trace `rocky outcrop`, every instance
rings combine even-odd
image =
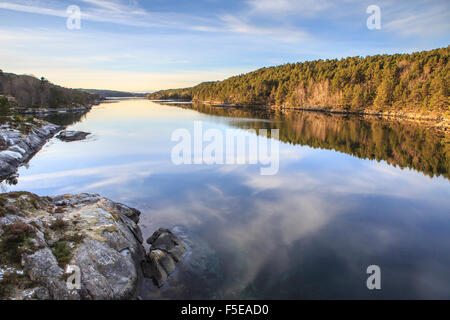
[[[145,253],[141,231],[137,224],[139,220],[140,211],[96,195],[84,194],[53,197],[39,197],[33,194],[24,192],[0,194],[0,298],[19,299],[131,299],[138,297],[142,275],[142,264],[145,259]]]
[[[83,140],[89,135],[90,135],[90,133],[79,131],[63,131],[56,137],[59,139],[63,141],[68,142]]]
[[[0,126],[0,179],[3,179],[12,174],[15,173],[18,167],[29,160],[33,155],[41,149],[43,145],[59,131],[63,128],[41,120],[32,119],[32,123],[24,122],[19,125],[12,123],[6,123]]]
[[[147,262],[144,269],[145,275],[148,277],[152,277],[156,284],[160,287],[165,284],[169,275],[175,271],[175,264],[181,260],[186,253],[186,247],[183,242],[178,239],[170,230],[161,228],[160,227],[146,242],[152,246],[147,256]]]

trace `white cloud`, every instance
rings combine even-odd
[[[16,4],[7,2],[0,2],[0,9],[4,9],[23,12],[54,16],[61,17],[67,17],[67,14],[65,10],[54,9],[35,6],[27,5]]]
[[[79,0],[89,5],[81,7],[81,16],[82,20],[111,23],[139,27],[155,27],[178,28],[189,29],[200,28],[196,24],[197,20],[203,21],[203,20],[177,13],[151,13],[139,7],[136,1],[126,1],[128,2],[113,0],[115,1],[93,0]],[[6,2],[0,2],[0,9],[4,9],[22,12],[61,17],[68,17],[65,7],[54,8],[50,8],[49,5],[43,6],[38,3],[35,5],[31,5],[27,2],[21,2],[21,4]]]
[[[81,16],[82,20],[111,23],[139,27],[145,27],[170,28],[212,33],[225,33],[227,32],[252,35],[264,35],[291,42],[301,40],[305,40],[309,37],[305,31],[284,26],[276,27],[263,27],[252,24],[240,18],[228,14],[220,16],[219,19],[211,19],[177,13],[167,13],[149,12],[139,7],[136,1],[125,1],[115,0],[111,1],[101,0],[79,0],[89,6],[81,8]],[[58,17],[68,17],[65,8],[51,8],[38,5],[29,5],[27,1],[21,4],[6,2],[0,2],[0,9],[4,9],[22,12],[53,16]],[[315,4],[315,8],[321,7]]]
[[[437,5],[423,11],[417,12],[417,10],[398,10],[397,12],[387,13],[387,22],[381,26],[388,31],[405,36],[419,36],[424,37],[440,35],[447,35],[450,31],[450,10],[449,12],[450,7],[447,3],[443,5]]]
[[[176,35],[167,35],[155,48],[154,43],[158,41],[158,35],[130,35],[118,42],[107,40],[115,38],[115,34],[107,32],[72,32],[65,30],[18,28],[0,28],[0,37],[3,45],[0,51],[1,68],[6,72],[33,74],[37,76],[44,76],[52,82],[68,87],[88,87],[134,91],[158,90],[170,87],[188,87],[204,81],[215,80],[221,80],[250,69],[231,67],[214,67],[197,70],[194,65],[212,55],[214,51],[207,51],[215,47],[216,42],[212,42],[213,45],[203,44],[204,49],[199,53],[188,54],[192,49],[188,44],[198,42],[202,39],[199,35],[191,37]],[[178,50],[168,50],[170,43],[179,43]],[[189,39],[186,45],[180,44]],[[33,54],[30,54],[30,48],[33,48]],[[97,48],[93,52],[88,48]]]
[[[311,38],[308,33],[302,30],[294,28],[284,27],[263,27],[247,22],[243,19],[230,15],[223,15],[220,19],[224,22],[226,29],[232,32],[252,35],[256,35],[269,36],[276,39],[289,42],[305,41]]]
[[[127,2],[115,0],[79,0],[81,1],[99,8],[119,13],[146,14],[146,11],[142,9],[138,6],[136,1],[127,1]]]
[[[250,7],[252,12],[255,13],[270,14],[268,15],[283,13],[307,15],[312,15],[325,10],[333,6],[332,1],[328,0],[249,0],[247,2]]]

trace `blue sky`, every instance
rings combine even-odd
[[[39,77],[44,76],[53,82],[63,86],[138,91],[148,91],[169,88],[191,86],[203,81],[221,80],[233,75],[247,72],[261,67],[299,61],[383,53],[409,52],[449,46],[450,22],[450,1],[446,0],[367,0],[226,0],[198,0],[194,1],[162,0],[139,1],[135,0],[0,1],[0,68],[7,72],[34,74]],[[67,9],[71,4],[81,8],[81,30],[71,30],[66,27]],[[370,14],[365,12],[370,4],[381,8],[381,30],[368,30],[366,23]]]

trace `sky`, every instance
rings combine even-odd
[[[204,81],[220,80],[263,67],[311,60],[380,54],[405,53],[448,46],[450,37],[450,1],[444,0],[229,0],[68,0],[30,0],[0,1],[0,68],[5,72],[43,76],[54,83],[68,87],[122,90],[138,92],[148,92],[162,89],[188,87]],[[372,4],[380,9],[380,29],[368,28],[367,20],[372,21],[374,11],[366,12]],[[77,29],[76,18],[68,7],[80,10],[80,25]]]

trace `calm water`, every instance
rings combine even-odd
[[[42,195],[85,192],[96,193],[142,210],[141,227],[146,237],[150,236],[157,227],[172,227],[189,245],[189,253],[164,287],[157,290],[149,280],[145,283],[143,297],[150,299],[161,298],[237,298],[241,299],[356,298],[450,298],[450,192],[448,147],[439,135],[416,125],[297,112],[288,113],[174,105],[163,105],[144,100],[126,100],[118,103],[102,104],[84,116],[64,115],[54,116],[52,120],[69,125],[69,129],[92,132],[92,136],[81,142],[65,143],[53,138],[20,172],[17,185],[2,184],[3,191],[26,190]],[[193,132],[194,121],[202,121],[204,128],[233,129],[243,133],[247,129],[280,128],[280,170],[276,176],[260,176],[260,165],[173,165],[170,158],[172,146],[171,135],[176,128],[185,128]],[[366,287],[366,268],[373,264],[381,266],[382,291],[369,291]]]

